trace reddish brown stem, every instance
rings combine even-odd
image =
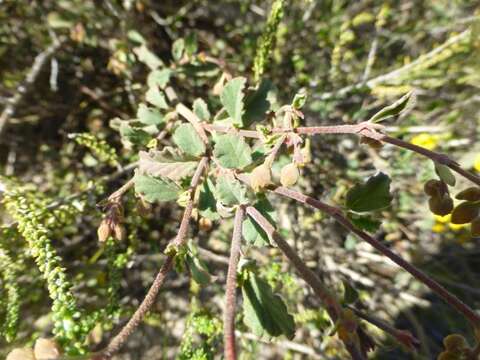
[[[257,224],[264,230],[272,241],[274,241],[294,266],[300,275],[312,288],[315,293],[323,303],[333,323],[335,323],[342,315],[342,308],[340,304],[333,293],[330,292],[312,270],[310,270],[297,254],[288,244],[275,229],[271,223],[255,208],[252,205],[247,208],[247,214],[252,217]],[[348,342],[345,342],[345,346],[354,360],[366,359],[356,344]]]
[[[224,352],[226,360],[236,360],[237,358],[235,339],[235,320],[236,298],[237,276],[237,267],[240,255],[242,231],[242,226],[245,210],[243,206],[238,206],[235,213],[234,226],[232,238],[229,262],[226,285],[224,317]]]
[[[472,324],[476,328],[480,327],[480,317],[476,312],[437,282],[431,278],[419,269],[393,252],[387,247],[377,240],[366,233],[356,228],[342,213],[340,209],[333,207],[313,198],[298,192],[283,187],[279,187],[273,190],[276,193],[290,198],[306,204],[325,212],[334,218],[347,229],[359,237],[367,242],[373,247],[409,273],[428,287],[445,301],[466,317]]]
[[[106,348],[102,353],[104,358],[108,359],[124,345],[128,338],[135,330],[139,325],[155,302],[156,297],[165,280],[166,275],[172,267],[174,260],[174,255],[169,255],[159,271],[155,279],[142,302],[125,326],[119,332],[110,342]],[[185,243],[188,226],[193,207],[195,189],[198,185],[201,177],[208,163],[208,158],[204,157],[199,163],[191,181],[190,192],[190,198],[185,209],[178,233],[172,243],[175,246],[180,246]]]

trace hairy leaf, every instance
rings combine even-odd
[[[377,123],[392,117],[400,114],[412,108],[416,104],[416,99],[415,92],[412,90],[396,101],[392,104],[382,109],[371,117],[369,121]]]
[[[204,100],[200,98],[197,98],[193,103],[193,111],[201,121],[209,121],[211,116],[210,111],[209,113],[208,107]]]
[[[142,174],[165,178],[175,181],[182,179],[186,177],[192,176],[197,166],[197,161],[188,160],[167,148],[162,151],[152,150],[150,152],[140,151],[139,154],[139,172]]]
[[[198,208],[200,215],[213,221],[218,220],[220,216],[217,211],[216,202],[215,196],[213,192],[214,188],[214,185],[209,177],[203,183],[200,189],[200,193],[199,197]]]
[[[136,174],[134,178],[135,190],[137,193],[142,194],[145,200],[149,202],[164,201],[169,201],[177,199],[180,193],[181,188],[172,181],[167,179],[155,178],[149,175],[144,175]]]
[[[274,294],[269,284],[260,278],[255,273],[251,272],[242,287],[244,322],[252,331],[256,335],[260,337],[274,337],[282,335],[282,334],[291,339],[295,333],[295,325],[293,316],[288,313],[287,308],[281,297],[278,295]]]
[[[245,77],[238,77],[229,81],[224,87],[220,97],[221,102],[224,107],[232,120],[233,124],[240,126],[243,125],[242,117],[244,111],[243,106],[244,108],[243,98],[244,96],[243,91],[246,81]]]
[[[348,219],[358,228],[365,231],[370,232],[372,233],[377,231],[381,225],[381,221],[376,220],[369,216],[367,216],[361,215],[350,212],[347,215]]]
[[[175,40],[173,44],[172,45],[172,55],[174,60],[177,61],[178,61],[182,59],[185,48],[185,42],[183,38],[178,38],[180,39]]]
[[[389,191],[391,179],[385,174],[380,172],[375,175],[367,179],[365,183],[356,185],[348,191],[346,198],[346,206],[350,209],[357,212],[363,212],[376,210],[384,208],[390,205],[392,198]]]
[[[270,244],[268,236],[260,226],[251,218],[247,216],[243,223],[242,229],[242,233],[244,238],[246,242],[254,246],[267,246]],[[274,224],[277,218],[275,210],[272,205],[266,197],[262,196],[259,200],[254,206],[270,223]]]
[[[251,164],[252,160],[251,154],[251,150],[249,146],[242,137],[230,134],[224,134],[226,135],[221,135],[216,138],[216,143],[214,149],[214,156],[217,158],[221,165],[227,168],[233,168],[242,169]]]
[[[254,122],[264,120],[266,113],[270,108],[270,103],[268,99],[268,94],[273,86],[271,82],[267,80],[263,80],[256,91],[248,95],[245,100],[245,113],[243,119],[244,124],[248,126]]]
[[[455,186],[456,182],[455,176],[454,175],[450,169],[450,168],[445,165],[441,164],[435,162],[435,171],[441,180],[443,181],[447,184],[451,186]]]
[[[153,109],[148,107],[144,104],[140,104],[138,109],[137,112],[137,117],[140,122],[146,125],[159,125],[164,123],[164,119],[162,115],[157,109]]]
[[[217,181],[216,192],[217,200],[223,204],[227,206],[231,206],[239,204],[244,204],[248,202],[246,185],[245,186],[237,180],[226,176],[220,176]]]
[[[162,68],[164,69],[151,71],[147,79],[147,83],[150,88],[155,87],[165,88],[168,83],[173,72],[172,70],[167,68]]]
[[[151,70],[154,70],[163,65],[163,62],[152,52],[151,52],[145,44],[142,44],[142,45],[133,49],[134,52],[137,56],[139,61],[143,63],[148,66]]]
[[[173,135],[173,140],[178,147],[187,154],[198,157],[204,153],[206,149],[204,142],[203,142],[193,126],[189,123],[185,123],[180,125],[175,131]]]
[[[150,87],[146,94],[146,100],[151,104],[161,109],[167,109],[168,107],[164,94],[156,87]]]
[[[140,128],[132,126],[125,122],[120,123],[119,131],[122,139],[136,145],[146,145],[151,138],[147,132]]]

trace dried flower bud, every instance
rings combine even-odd
[[[291,163],[286,165],[281,169],[280,180],[281,184],[286,187],[294,185],[298,180],[299,176],[299,172],[298,167],[293,163]]]
[[[61,354],[60,349],[57,343],[52,339],[40,338],[35,342],[34,349],[34,353],[36,360],[50,360],[59,359]]]
[[[476,218],[479,214],[480,204],[472,202],[463,202],[454,208],[452,213],[451,220],[452,224],[465,224],[469,223]]]
[[[451,351],[460,351],[465,348],[467,347],[467,343],[465,339],[462,335],[458,334],[450,334],[443,339],[443,343],[446,350]]]
[[[471,233],[472,237],[480,237],[480,217],[476,217],[471,223]]]
[[[447,195],[448,196],[437,197],[439,196],[434,196],[429,199],[429,207],[431,212],[436,215],[443,216],[450,214],[450,213],[453,209],[453,200]]]
[[[121,224],[117,224],[119,223],[115,224],[114,229],[113,227],[114,238],[119,241],[123,241],[125,240],[127,235],[126,230],[126,228]]]
[[[199,219],[199,227],[201,231],[209,231],[212,227],[212,222],[210,219],[203,217]]]
[[[478,187],[471,187],[462,191],[456,195],[456,198],[460,200],[475,201],[479,201],[480,199],[480,188]]]
[[[100,224],[97,230],[97,233],[99,242],[104,243],[108,238],[111,234],[111,228],[109,223],[107,219],[103,219]]]
[[[36,360],[35,357],[33,350],[29,348],[18,348],[14,349],[7,355],[6,360]]]
[[[251,174],[250,181],[251,186],[256,192],[261,190],[270,184],[271,184],[271,170],[269,166],[265,164],[263,164],[258,166],[253,170]]]

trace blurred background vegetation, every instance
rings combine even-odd
[[[133,119],[145,94],[150,61],[172,64],[172,44],[181,37],[205,55],[217,59],[233,74],[253,78],[252,66],[257,44],[272,5],[270,1],[233,0],[219,1],[78,0],[8,1],[0,1],[0,108],[7,108],[40,53],[51,51],[0,134],[0,171],[3,183],[16,189],[15,196],[6,197],[0,211],[0,314],[3,335],[0,339],[0,357],[16,346],[32,343],[37,336],[50,336],[53,324],[50,299],[39,269],[31,258],[32,246],[20,233],[19,226],[4,209],[10,204],[42,224],[72,285],[77,304],[90,315],[84,325],[91,349],[100,348],[138,306],[162,260],[164,247],[175,234],[182,209],[169,204],[155,206],[148,216],[140,217],[131,193],[125,208],[128,239],[99,247],[96,231],[102,216],[96,204],[129,179],[136,154],[109,125],[112,118]],[[480,172],[479,112],[480,62],[480,11],[476,1],[444,0],[327,1],[285,0],[284,16],[275,34],[276,46],[263,76],[271,81],[281,102],[288,103],[301,88],[308,93],[304,122],[306,126],[357,123],[412,89],[417,89],[417,107],[406,116],[386,125],[391,134],[421,146],[447,153],[469,170]],[[428,273],[474,308],[480,307],[480,242],[470,237],[467,228],[450,224],[448,218],[430,214],[422,185],[435,174],[431,162],[405,151],[385,146],[379,151],[360,145],[355,137],[329,135],[315,138],[311,145],[313,162],[303,170],[302,191],[341,205],[347,189],[378,169],[390,175],[394,192],[394,205],[375,216],[382,223],[375,236]],[[422,344],[417,353],[411,355],[376,328],[368,328],[379,345],[371,359],[433,359],[442,349],[442,337],[454,332],[473,338],[465,321],[427,289],[369,247],[347,234],[339,225],[309,209],[278,199],[274,201],[282,231],[306,262],[329,285],[342,293],[345,280],[358,291],[361,306],[369,312],[415,334]],[[229,221],[209,227],[194,224],[193,233],[200,255],[215,278],[208,286],[199,286],[185,273],[171,273],[148,319],[132,337],[117,359],[219,358],[221,346],[221,316],[231,225]],[[274,248],[245,250],[256,260],[265,278],[284,298],[298,326],[294,339],[260,340],[243,325],[238,326],[243,359],[346,359],[339,339],[327,336],[332,327],[315,297]],[[211,89],[222,73],[218,69],[198,65],[171,81],[181,101],[191,104],[196,97],[214,100]],[[65,328],[75,327],[75,313]],[[169,134],[161,142],[167,145],[171,142]],[[458,179],[458,190],[468,184]]]

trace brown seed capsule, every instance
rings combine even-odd
[[[280,180],[282,186],[288,187],[294,185],[298,180],[299,176],[299,172],[298,167],[293,163],[291,163],[286,165],[281,169]]]
[[[252,172],[250,178],[250,183],[253,190],[257,192],[263,189],[270,184],[271,184],[271,170],[269,166],[265,164],[264,164],[257,166]]]
[[[36,360],[52,360],[59,359],[61,354],[60,349],[57,343],[52,339],[39,338],[35,343],[34,348],[34,353]]]
[[[471,233],[472,237],[480,237],[480,217],[476,217],[471,223]]]
[[[140,199],[137,203],[136,205],[138,213],[143,217],[144,217],[148,216],[151,212],[152,208],[151,204],[142,199]]]
[[[105,219],[103,219],[100,224],[97,230],[97,233],[99,242],[104,243],[108,238],[111,234],[111,230],[109,222]]]
[[[443,343],[446,350],[452,351],[460,351],[466,347],[467,343],[465,339],[462,335],[458,334],[450,334],[443,339]]]
[[[451,220],[452,224],[465,224],[469,223],[476,218],[479,214],[480,204],[472,202],[463,202],[454,208],[452,213]]]
[[[444,182],[434,179],[430,179],[425,183],[424,187],[424,191],[427,195],[432,196],[442,197],[444,195],[448,192],[448,188]]]
[[[7,355],[6,360],[36,360],[35,357],[33,350],[29,348],[18,348],[14,349]]]
[[[453,209],[453,200],[448,196],[443,195],[445,196],[442,197],[434,196],[429,199],[429,207],[431,212],[436,215],[443,216],[450,214],[450,213]]]
[[[126,235],[127,235],[125,227],[121,224],[116,224],[113,229],[114,237],[115,239],[119,241],[123,241],[126,239]]]
[[[460,200],[475,201],[479,201],[480,199],[480,188],[476,187],[471,187],[462,191],[456,195],[456,198]]]
[[[209,231],[212,227],[212,222],[210,219],[203,217],[199,219],[199,227],[201,231]]]

